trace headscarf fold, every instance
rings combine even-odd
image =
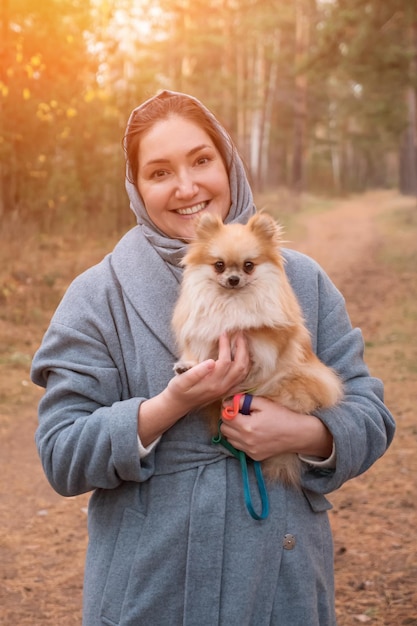
[[[165,90],[149,99],[133,110],[129,118],[126,131],[126,137],[134,118],[136,121],[142,109],[151,105],[154,100],[164,98],[179,96],[193,100],[213,121],[223,138],[229,162],[228,170],[231,200],[231,206],[228,214],[225,219],[225,223],[246,223],[256,210],[254,205],[252,193],[246,174],[244,166],[239,155],[228,134],[212,113],[198,99],[185,94]],[[138,224],[141,228],[144,236],[168,265],[178,280],[181,279],[182,270],[179,264],[185,253],[187,244],[183,241],[169,237],[154,224],[150,218],[137,188],[132,181],[130,164],[127,159],[126,166],[126,176],[125,185],[130,201],[130,208],[135,213]]]

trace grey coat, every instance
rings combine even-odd
[[[326,410],[319,415],[333,433],[337,457],[336,468],[325,473],[307,465],[301,492],[269,485],[270,515],[264,522],[252,519],[245,508],[239,462],[223,448],[212,444],[204,420],[196,413],[185,416],[163,436],[155,450],[141,460],[138,453],[137,414],[142,401],[159,393],[168,383],[176,357],[170,321],[179,283],[149,243],[141,235],[140,227],[135,227],[121,240],[111,255],[76,279],[69,288],[52,321],[33,362],[33,381],[47,388],[39,408],[39,424],[36,440],[43,466],[51,485],[62,495],[71,496],[92,491],[88,518],[89,540],[85,575],[84,626],[232,626],[331,626],[335,625],[332,540],[326,511],[331,507],[324,495],[340,487],[347,480],[365,471],[386,449],[394,434],[394,421],[384,405],[382,382],[371,377],[362,359],[363,343],[360,331],[351,327],[341,295],[314,261],[294,251],[286,251],[288,276],[299,298],[317,354],[340,373],[345,383],[346,399],[336,410]]]

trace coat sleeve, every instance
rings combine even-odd
[[[379,458],[385,453],[393,438],[395,430],[395,421],[384,403],[383,385],[381,381],[371,375],[364,361],[364,344],[361,331],[357,328],[352,328],[343,297],[323,271],[317,273],[317,312],[315,322],[317,330],[316,339],[318,357],[340,375],[344,385],[344,399],[336,407],[315,413],[328,427],[333,436],[336,454],[336,464],[334,469],[322,469],[308,466],[303,478],[303,486],[309,490],[321,493],[328,493],[337,489],[346,481],[364,472]]]
[[[118,487],[123,481],[144,481],[153,473],[153,453],[141,460],[139,455],[137,431],[137,415],[143,397],[124,398],[119,368],[112,357],[108,345],[101,334],[90,313],[85,291],[81,297],[70,288],[55,315],[33,360],[31,373],[33,382],[47,389],[39,405],[39,423],[35,437],[38,450],[45,473],[53,488],[62,495],[73,496],[98,488],[111,489]],[[104,302],[96,299],[92,307],[104,307]]]

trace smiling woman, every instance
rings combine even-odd
[[[192,219],[189,215],[204,210],[216,212],[223,216],[226,223],[233,221],[246,221],[253,209],[253,197],[248,185],[243,164],[231,138],[212,113],[193,97],[171,91],[163,91],[155,97],[145,102],[131,113],[124,141],[127,165],[126,170],[126,186],[132,208],[145,236],[155,245],[177,278],[181,278],[178,262],[183,257],[185,249],[184,243],[193,233]],[[185,184],[191,186],[182,198],[184,186],[179,191],[180,198],[171,199],[169,206],[151,203],[152,196],[147,196],[149,206],[145,206],[143,195],[151,188],[157,195],[159,187],[164,193],[175,177],[167,167],[167,162],[180,160],[180,153],[186,166]],[[147,162],[157,160],[149,170],[139,170],[142,165],[142,137],[149,148],[149,153],[145,156]],[[200,185],[204,174],[212,181],[210,190],[199,189],[197,194],[193,181],[198,172],[195,184]],[[169,223],[162,223],[155,213],[162,213],[168,218],[168,210],[175,211],[179,209],[180,213],[170,216]],[[168,236],[164,229],[169,228],[170,233],[176,232],[181,223],[181,230],[176,237]],[[161,131],[168,125],[170,138]],[[220,181],[215,180],[214,169],[220,177]],[[193,140],[188,136],[192,129]],[[166,202],[167,197],[158,199]],[[219,181],[224,189],[219,188]],[[183,219],[179,220],[182,211]]]
[[[137,186],[148,214],[155,226],[168,236],[186,241],[193,238],[195,217],[204,210],[225,219],[231,204],[228,175],[220,154],[207,133],[194,123],[177,115],[171,115],[166,119],[158,122],[142,136],[139,148]]]
[[[346,401],[313,415],[292,415],[278,403],[254,394],[249,415],[238,414],[223,434],[231,444],[254,459],[265,460],[278,453],[302,454],[302,484],[298,490],[276,481],[268,486],[269,517],[256,520],[248,514],[242,497],[241,468],[234,455],[214,444],[203,408],[241,392],[252,365],[244,333],[232,338],[220,333],[217,354],[175,377],[173,369],[178,349],[172,330],[172,318],[182,276],[186,241],[193,236],[196,215],[213,213],[229,224],[246,224],[256,211],[243,164],[224,128],[198,100],[184,94],[163,92],[137,108],[129,119],[125,142],[127,158],[126,188],[138,222],[100,263],[86,271],[72,283],[58,308],[33,362],[32,379],[47,389],[39,405],[39,425],[35,438],[47,477],[58,492],[67,496],[93,491],[88,508],[89,536],[84,589],[84,626],[150,624],[292,626],[335,626],[332,537],[326,512],[329,506],[324,494],[340,487],[345,481],[365,471],[386,449],[394,435],[394,421],[383,403],[383,384],[370,376],[362,359],[363,343],[359,329],[352,329],[342,297],[316,262],[291,250],[285,251],[285,271],[300,302],[317,356],[338,373],[345,386]],[[201,324],[210,324],[210,310]]]
[[[238,158],[231,138],[207,109],[201,107],[197,100],[189,96],[185,98],[180,94],[168,91],[162,91],[156,98],[152,98],[133,111],[129,121],[125,141],[126,154],[129,166],[127,174],[132,183],[136,184],[138,173],[138,158],[140,139],[156,124],[173,116],[178,117],[193,123],[206,133],[219,153],[227,170],[231,167],[234,157]],[[177,135],[177,142],[182,138]]]

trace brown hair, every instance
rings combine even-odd
[[[134,113],[123,141],[124,148],[128,165],[128,180],[137,187],[138,167],[139,169],[138,157],[140,141],[144,133],[148,131],[155,123],[175,115],[180,116],[194,123],[204,130],[213,142],[220,154],[226,169],[229,173],[229,168],[233,155],[233,143],[229,136],[212,115],[193,98],[183,94],[167,92],[162,93],[148,101]]]

